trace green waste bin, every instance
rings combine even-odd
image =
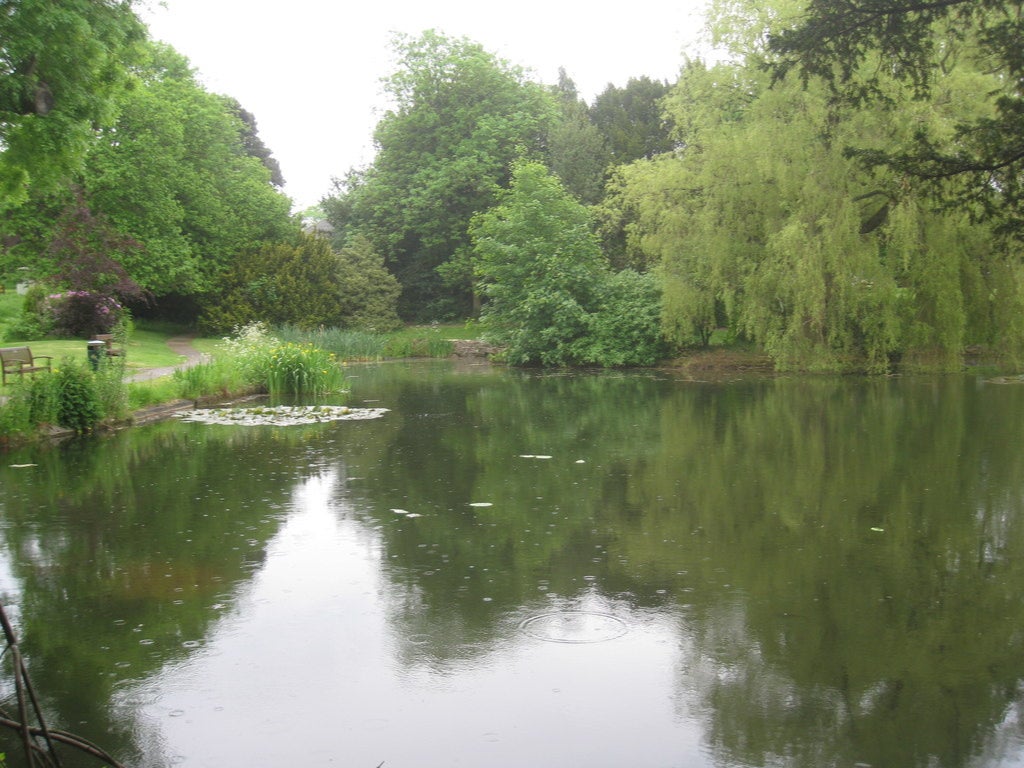
[[[92,371],[98,371],[101,358],[104,353],[105,343],[101,341],[94,340],[87,342],[87,352],[89,365]]]

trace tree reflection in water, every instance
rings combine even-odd
[[[370,398],[390,411],[376,422],[256,429],[166,423],[49,452],[13,455],[3,468],[3,536],[12,571],[11,593],[35,679],[56,719],[119,748],[122,760],[142,764],[155,739],[186,763],[221,753],[268,762],[296,757],[295,729],[309,728],[302,744],[351,765],[408,751],[420,765],[449,765],[454,751],[471,763],[498,766],[592,754],[595,766],[628,754],[631,765],[995,765],[1020,758],[1019,685],[1024,672],[1020,488],[1024,488],[1024,453],[1014,448],[1024,411],[1024,389],[985,385],[969,377],[873,380],[817,378],[698,383],[653,373],[548,375],[432,365],[370,365],[353,376],[355,406]],[[625,630],[592,643],[553,642],[528,630],[542,617],[608,616]],[[224,747],[226,722],[266,734],[250,752],[240,736]],[[189,712],[216,699],[225,703],[208,725]],[[248,682],[272,686],[264,713]],[[254,650],[257,626],[275,636]],[[563,723],[554,743],[544,719]],[[598,631],[580,618],[579,632]]]

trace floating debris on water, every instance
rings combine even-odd
[[[494,505],[490,502],[472,502],[468,504],[470,507],[479,508],[484,508],[491,507]]]
[[[529,459],[550,459],[553,457],[550,455],[544,455],[524,454],[520,454],[519,457]]]
[[[307,406],[262,406],[242,408],[222,408],[200,409],[181,413],[177,416],[184,421],[223,425],[258,426],[268,425],[279,426],[305,425],[346,420],[363,420],[380,418],[389,410],[385,408],[352,408],[345,406],[311,405]]]

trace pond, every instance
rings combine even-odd
[[[354,366],[349,405],[385,409],[379,418],[290,426],[239,426],[169,421],[60,447],[3,454],[0,478],[0,589],[51,724],[95,741],[130,766],[413,768],[844,766],[1024,766],[1024,387],[967,375],[936,378],[769,378],[714,382],[687,381],[666,373],[544,374],[444,362]],[[6,712],[14,711],[7,672],[0,684]],[[3,730],[0,751],[18,755],[15,739]],[[93,765],[61,750],[66,766]]]

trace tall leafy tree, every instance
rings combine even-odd
[[[665,330],[678,341],[706,338],[707,330],[725,319],[736,333],[761,342],[781,367],[887,370],[893,359],[940,368],[958,367],[964,343],[986,341],[1019,352],[1022,338],[1019,321],[995,330],[992,312],[1014,311],[1021,303],[1021,272],[994,244],[992,232],[961,213],[936,213],[899,174],[866,171],[842,151],[852,141],[871,141],[880,146],[901,146],[921,124],[941,133],[957,120],[983,111],[989,73],[961,70],[947,82],[950,98],[940,106],[908,100],[898,79],[883,83],[888,102],[857,110],[839,110],[821,84],[775,83],[757,66],[761,50],[757,41],[745,64],[687,67],[666,104],[678,127],[679,152],[623,168],[619,193],[636,218],[629,235],[636,246],[660,261],[664,284]],[[763,41],[762,34],[734,38]]]
[[[136,280],[156,295],[199,295],[213,287],[213,281],[241,253],[293,233],[289,200],[272,185],[272,174],[265,164],[266,157],[252,156],[254,123],[242,121],[236,101],[207,92],[197,81],[187,60],[167,46],[152,45],[148,65],[140,71],[137,86],[126,95],[118,123],[102,135],[87,164],[84,181],[91,203],[122,230],[141,242],[145,250],[124,264]]]
[[[642,158],[649,158],[672,149],[671,126],[661,106],[661,100],[670,90],[670,84],[644,76],[629,79],[624,88],[609,84],[603,92],[596,97],[590,109],[591,118],[604,137],[614,163],[623,164]]]
[[[128,80],[128,66],[134,61],[138,45],[145,37],[145,28],[134,13],[132,0],[6,0],[0,7],[0,211],[25,201],[30,188],[53,189],[79,168],[94,135],[95,126],[112,124],[119,97]]]
[[[992,72],[988,93],[989,109],[963,117],[951,132],[937,132],[922,125],[905,147],[867,147],[851,143],[852,150],[871,166],[885,165],[929,185],[934,195],[975,215],[979,213],[996,221],[1004,232],[1024,240],[1024,57],[1021,53],[1024,36],[1024,0],[809,0],[804,16],[770,37],[774,73],[780,77],[797,68],[805,78],[819,77],[829,84],[835,95],[857,103],[885,97],[885,83],[890,77],[908,83],[917,98],[928,100],[943,99],[944,83],[952,69],[964,67]]]
[[[111,254],[138,285],[157,300],[156,310],[168,310],[183,297],[197,298],[213,290],[220,276],[240,254],[297,233],[297,226],[290,217],[290,201],[274,187],[264,157],[253,156],[254,126],[239,118],[237,101],[210,93],[199,84],[187,60],[168,46],[151,44],[134,70],[134,86],[121,96],[117,122],[94,135],[88,155],[77,177],[81,200],[69,188],[46,195],[39,193],[5,217],[2,225],[8,251],[5,261],[33,268],[39,278],[55,272],[50,242],[59,235],[54,228],[60,211],[68,207],[87,208],[123,238],[139,246]]]
[[[610,365],[649,364],[662,352],[658,327],[659,296],[651,278],[630,272],[614,273],[609,269],[592,228],[592,214],[539,162],[516,163],[510,189],[501,196],[497,205],[474,218],[470,231],[478,258],[477,269],[487,301],[480,319],[487,335],[507,348],[507,359],[514,364],[571,365],[589,364]]]
[[[284,187],[285,181],[279,162],[274,158],[271,150],[265,144],[259,134],[255,115],[244,109],[238,101],[230,97],[224,97],[229,108],[242,122],[244,126],[242,135],[244,147],[248,155],[259,159],[271,174],[270,178],[273,185],[279,189]]]
[[[243,254],[221,278],[215,298],[207,302],[201,323],[212,331],[221,332],[258,320],[277,325],[288,324],[308,329],[317,327],[370,328],[380,332],[393,330],[400,325],[395,308],[400,287],[364,238],[355,237],[353,243],[339,252],[333,249],[328,238],[317,234],[300,234],[291,240],[269,243]]]
[[[378,124],[374,136],[378,151],[373,164],[364,173],[350,177],[343,201],[326,204],[340,236],[356,229],[368,238],[402,284],[401,314],[406,318],[426,319],[469,314],[473,290],[467,227],[473,214],[490,206],[508,179],[509,162],[523,154],[538,154],[553,107],[550,95],[539,85],[528,81],[522,71],[500,60],[475,43],[429,31],[416,38],[398,36],[394,41],[399,60],[398,70],[384,83],[393,105]],[[448,264],[444,277],[437,269]],[[333,219],[340,212],[344,220]]]
[[[547,139],[547,161],[550,168],[561,180],[565,187],[581,201],[587,204],[595,204],[600,201],[603,191],[606,170],[610,156],[604,137],[591,119],[586,103],[579,95],[575,84],[564,69],[560,69],[558,83],[554,90],[558,108],[558,112],[549,129]]]

